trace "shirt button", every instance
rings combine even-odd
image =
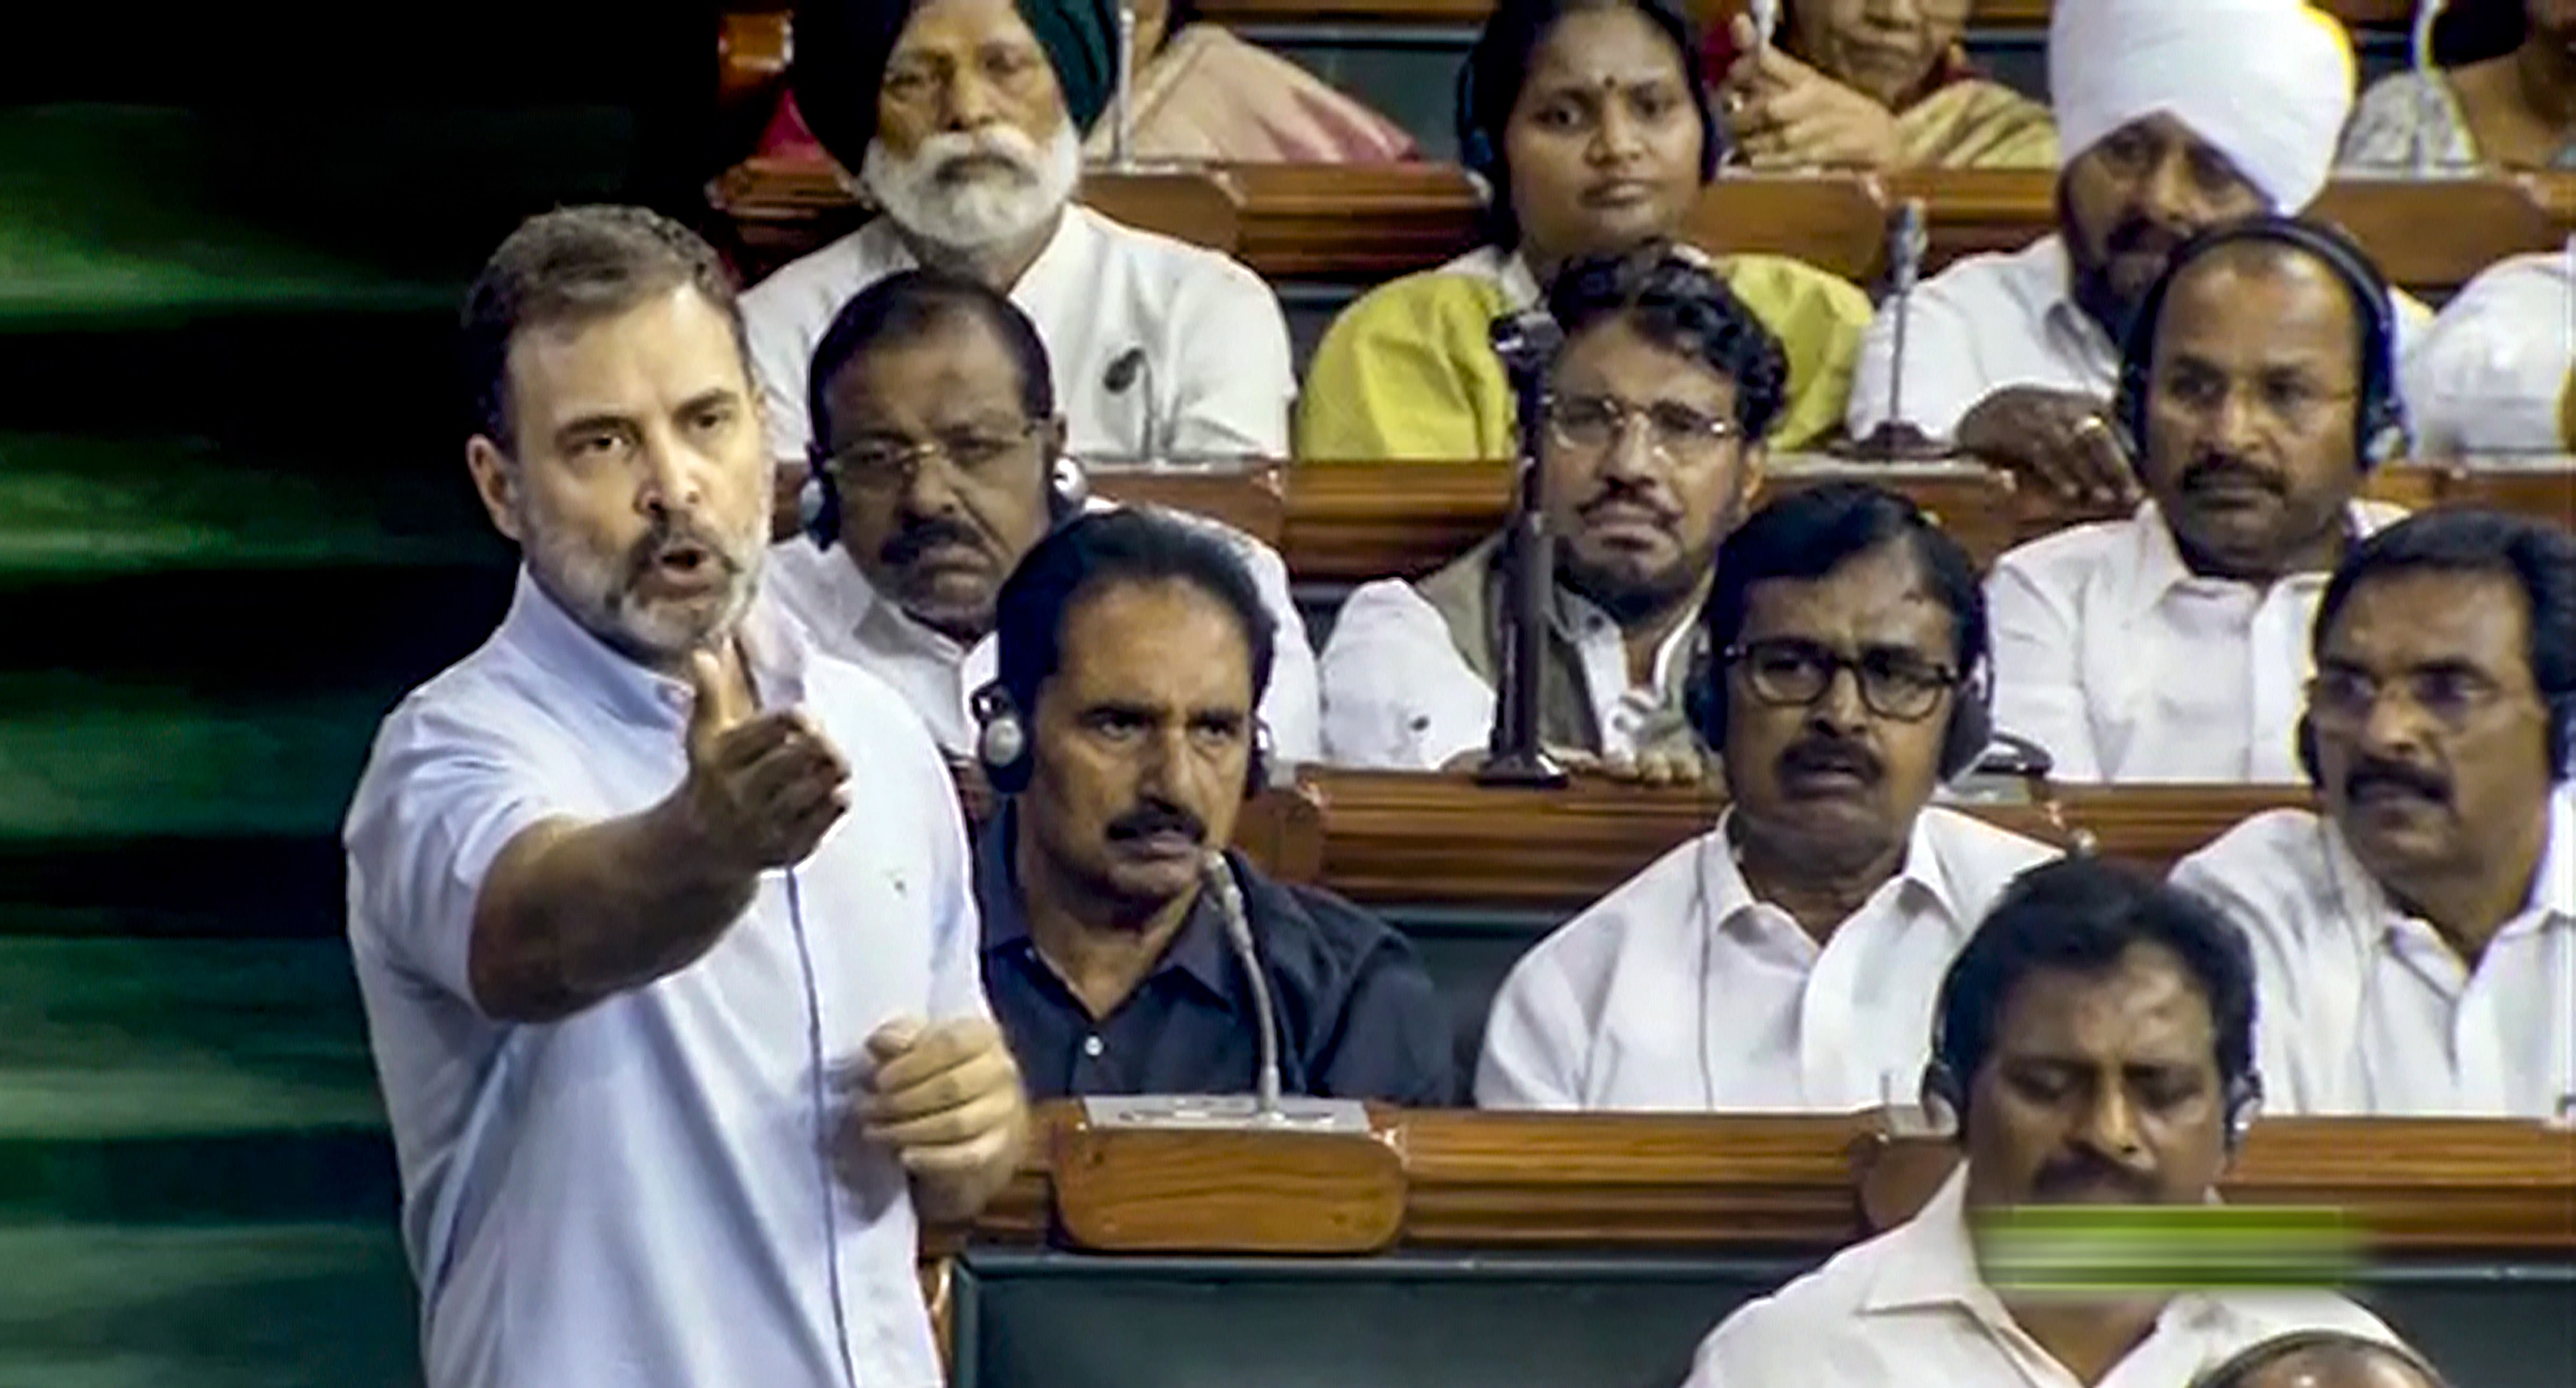
[[[1093,1059],[1101,1057],[1105,1049],[1105,1045],[1101,1037],[1097,1035],[1086,1036],[1083,1045],[1083,1051],[1086,1056]]]

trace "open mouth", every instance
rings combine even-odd
[[[663,587],[687,591],[701,590],[715,586],[723,580],[727,568],[713,549],[690,542],[678,542],[655,552],[645,569],[645,577]]]

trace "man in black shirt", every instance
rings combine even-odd
[[[1030,550],[997,599],[998,679],[975,696],[981,760],[994,789],[1009,798],[978,844],[976,868],[987,993],[1035,1098],[1121,1093],[1220,1094],[1253,1090],[1261,1042],[1247,963],[1229,940],[1218,894],[1205,889],[1212,851],[1227,843],[1244,797],[1261,783],[1257,708],[1273,663],[1273,627],[1250,575],[1224,543],[1151,513],[1122,510],[1075,519]],[[1276,1004],[1284,1092],[1429,1107],[1455,1100],[1451,1033],[1431,983],[1405,940],[1378,920],[1325,892],[1271,882],[1230,850],[1222,858],[1239,885],[1259,967]]]

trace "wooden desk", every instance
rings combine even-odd
[[[1592,904],[1670,850],[1710,830],[1725,802],[1716,790],[1637,788],[1584,777],[1560,792],[1481,787],[1467,776],[1304,767],[1298,771],[1299,795],[1267,797],[1246,810],[1245,834],[1290,867],[1312,866],[1312,880],[1358,902],[1384,906],[1438,905],[1510,912],[1572,912]],[[2305,786],[2174,786],[2058,787],[2063,828],[2037,805],[1967,804],[1954,807],[2014,832],[2061,845],[2077,830],[2093,833],[2100,853],[2160,873],[2257,811],[2313,803]]]

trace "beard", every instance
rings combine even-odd
[[[1695,547],[1664,566],[1647,570],[1615,561],[1600,562],[1579,553],[1575,546],[1560,540],[1554,545],[1556,581],[1568,590],[1592,603],[1622,628],[1634,628],[1689,601],[1712,568],[1716,546]]]
[[[583,627],[606,644],[642,664],[667,669],[733,631],[752,601],[765,553],[757,519],[743,534],[728,536],[699,518],[666,516],[622,555],[612,555],[586,540],[569,525],[550,519],[523,502],[518,517],[524,556],[533,580]],[[686,598],[657,598],[640,591],[641,581],[663,554],[683,545],[701,552],[697,563],[716,567],[719,581],[708,595]]]
[[[1061,123],[1044,149],[1017,127],[1001,125],[929,136],[908,156],[894,155],[880,139],[871,143],[861,164],[860,183],[898,226],[932,243],[961,250],[982,250],[1036,234],[1070,200],[1081,178],[1081,145],[1069,120]],[[960,169],[959,162],[972,157],[978,165]]]

